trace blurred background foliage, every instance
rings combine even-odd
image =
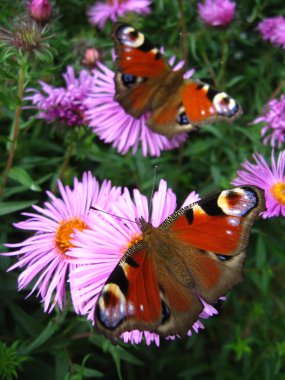
[[[8,182],[0,203],[1,227],[1,242],[19,242],[28,236],[15,228],[12,224],[23,219],[19,212],[36,203],[40,205],[46,200],[45,190],[53,189],[59,175],[65,184],[72,184],[74,175],[80,177],[88,169],[101,181],[105,178],[111,179],[113,185],[135,187],[150,196],[154,165],[158,165],[158,178],[164,178],[177,194],[180,202],[194,189],[202,195],[228,187],[241,163],[257,151],[270,158],[271,147],[262,145],[260,137],[260,125],[249,125],[251,121],[259,115],[264,104],[273,96],[279,95],[284,89],[284,51],[262,40],[255,26],[265,17],[280,15],[284,8],[283,0],[238,0],[235,21],[226,29],[207,28],[198,18],[196,0],[154,0],[151,15],[144,17],[131,14],[124,19],[144,31],[156,44],[166,46],[166,56],[186,57],[188,66],[196,69],[195,76],[227,91],[242,104],[245,114],[232,125],[206,126],[190,137],[180,149],[162,153],[159,158],[143,157],[142,153],[121,155],[110,146],[105,144],[86,128],[69,128],[35,119],[35,110],[27,109],[22,112],[19,137]],[[29,289],[17,293],[17,272],[4,272],[16,259],[0,256],[0,379],[10,379],[75,380],[100,377],[106,379],[157,379],[160,375],[165,379],[285,379],[285,308],[284,297],[285,287],[284,218],[259,220],[253,228],[244,269],[244,282],[229,293],[226,302],[217,305],[220,314],[204,322],[206,329],[185,340],[172,342],[162,341],[160,347],[140,345],[120,344],[116,346],[95,333],[90,323],[83,317],[76,316],[68,304],[62,313],[56,310],[47,316],[35,295],[25,300]],[[82,63],[85,48],[94,47],[102,53],[102,60],[108,67],[113,68],[111,56],[110,21],[102,32],[96,29],[87,22],[86,8],[94,3],[89,0],[56,0],[56,14],[51,22],[50,52],[39,59],[32,59],[27,63],[25,87],[39,87],[36,81],[41,80],[57,86],[63,85],[62,74],[68,65],[73,65],[77,71],[83,68]],[[2,46],[0,60],[1,172],[5,169],[10,141],[10,130],[19,101],[17,97],[18,75],[18,59],[9,53],[9,49]],[[23,10],[23,1],[1,0],[1,24],[9,22]],[[73,153],[66,163],[66,153],[71,145]],[[181,34],[184,24],[188,33]]]

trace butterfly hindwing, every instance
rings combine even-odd
[[[161,51],[156,47],[139,31],[128,24],[116,23],[111,35],[115,43],[117,71],[115,77],[116,93],[115,98],[125,110],[125,111],[137,119],[147,112],[151,113],[146,124],[153,131],[171,138],[181,133],[193,131],[204,124],[213,122],[217,120],[222,120],[230,123],[236,119],[242,112],[241,108],[237,101],[224,92],[217,91],[208,85],[183,78],[185,69],[174,71],[163,58]]]
[[[111,338],[118,338],[122,332],[137,329],[142,329],[154,330],[161,323],[162,310],[161,301],[157,278],[152,258],[146,251],[142,244],[138,243],[129,250],[115,268],[106,282],[98,298],[95,311],[96,325],[98,330],[105,335]]]
[[[185,272],[184,262],[174,255],[170,266],[160,261],[160,255],[152,255],[139,243],[129,249],[123,258],[115,268],[106,282],[98,298],[95,313],[97,330],[112,339],[118,338],[123,331],[144,330],[158,333],[163,337],[178,334],[183,337],[197,319],[199,313],[203,310],[203,306],[195,291],[190,272]],[[165,271],[169,272],[167,277]],[[173,273],[178,274],[177,278]]]

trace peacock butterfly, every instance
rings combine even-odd
[[[163,58],[161,51],[156,47],[139,31],[128,24],[122,23],[115,23],[111,35],[115,43],[117,71],[115,77],[115,83],[116,91],[115,98],[127,113],[136,118],[142,116],[145,112],[150,111],[150,115],[147,121],[147,126],[155,132],[166,136],[170,138],[178,134],[195,130],[203,124],[221,120],[231,123],[243,112],[237,101],[224,92],[217,91],[208,85],[199,81],[188,80],[183,78],[185,72],[184,68],[174,71]]]
[[[123,332],[137,329],[154,332],[164,337],[171,335],[185,336],[203,309],[202,299],[211,304],[242,280],[242,268],[251,227],[254,221],[265,208],[264,191],[255,186],[239,186],[213,195],[178,210],[168,217],[157,229],[141,217],[138,221],[142,231],[141,240],[135,243],[128,249],[107,280],[98,297],[95,309],[95,318],[98,331],[115,341]]]

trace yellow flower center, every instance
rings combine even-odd
[[[75,246],[71,243],[71,235],[75,232],[73,231],[77,230],[81,231],[89,227],[80,219],[78,218],[74,218],[67,220],[63,220],[60,224],[57,230],[55,240],[56,246],[58,249],[59,253],[65,256],[65,254],[70,248]]]
[[[270,190],[272,194],[276,201],[282,205],[285,205],[285,183],[279,182],[277,182],[272,186]]]
[[[129,242],[125,245],[126,246],[121,247],[120,251],[122,254],[126,254],[124,253],[133,245],[138,242],[142,240],[142,234],[140,233],[136,233],[132,235],[131,234]]]

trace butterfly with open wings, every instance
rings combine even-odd
[[[111,274],[99,294],[95,308],[95,317],[97,330],[114,341],[125,331],[137,330],[154,332],[163,337],[174,335],[185,336],[203,309],[202,299],[211,305],[242,279],[242,268],[251,227],[254,221],[265,208],[264,192],[255,186],[241,186],[229,190],[225,190],[182,208],[171,215],[156,228],[142,218],[138,221],[141,228],[141,239],[128,249]]]
[[[115,98],[127,113],[138,119],[149,110],[150,116],[147,121],[147,126],[155,132],[171,138],[178,134],[185,132],[191,132],[206,123],[210,123],[221,120],[231,123],[243,112],[237,101],[224,92],[217,91],[207,84],[183,78],[185,72],[184,68],[174,71],[163,58],[161,51],[156,47],[139,31],[128,24],[122,23],[116,23],[111,34],[115,44],[116,56],[116,68],[115,83],[116,91]]]

